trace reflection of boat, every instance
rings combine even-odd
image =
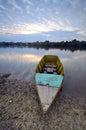
[[[36,82],[36,87],[39,97],[42,107],[44,112],[46,112],[49,108],[56,96],[62,88],[62,83],[64,76],[64,69],[62,64],[58,57],[59,56],[51,55],[45,55],[41,60],[38,65],[37,65],[35,78]]]

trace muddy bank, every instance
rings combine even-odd
[[[86,130],[86,103],[85,98],[75,98],[72,96],[67,96],[65,92],[66,91],[62,91],[58,97],[55,100],[47,114],[43,114],[43,113],[41,110],[40,104],[38,98],[38,96],[35,89],[34,88],[34,84],[31,82],[28,83],[26,82],[13,79],[9,79],[10,74],[0,74],[0,130]]]

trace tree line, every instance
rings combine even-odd
[[[71,41],[67,41],[55,42],[51,42],[47,40],[43,42],[35,41],[37,42],[0,42],[0,47],[27,47],[42,48],[48,49],[51,48],[57,48],[64,49],[68,49],[73,51],[74,50],[79,50],[77,49],[82,50],[86,50],[86,41],[79,41],[75,39]]]

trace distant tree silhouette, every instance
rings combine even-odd
[[[76,49],[82,50],[86,50],[86,41],[79,41],[76,39],[71,40],[73,41],[67,41],[63,42],[65,41],[57,42],[51,42],[47,40],[43,42],[40,42],[38,41],[30,43],[30,42],[25,43],[23,42],[3,42],[5,41],[1,42],[0,43],[0,47],[23,47],[27,46],[28,47],[43,48],[47,49],[52,48],[53,48],[68,49],[73,51],[74,50],[78,50]]]

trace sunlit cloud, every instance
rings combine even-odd
[[[69,31],[73,31],[76,29],[72,27],[67,25],[64,25],[64,23],[60,22],[58,24],[54,22],[50,21],[46,22],[48,23],[30,23],[26,24],[28,23],[23,24],[19,24],[15,25],[14,26],[10,28],[10,27],[1,28],[1,33],[4,34],[10,33],[11,34],[35,34],[45,32],[53,31],[58,30],[60,30],[65,31],[63,30]]]

